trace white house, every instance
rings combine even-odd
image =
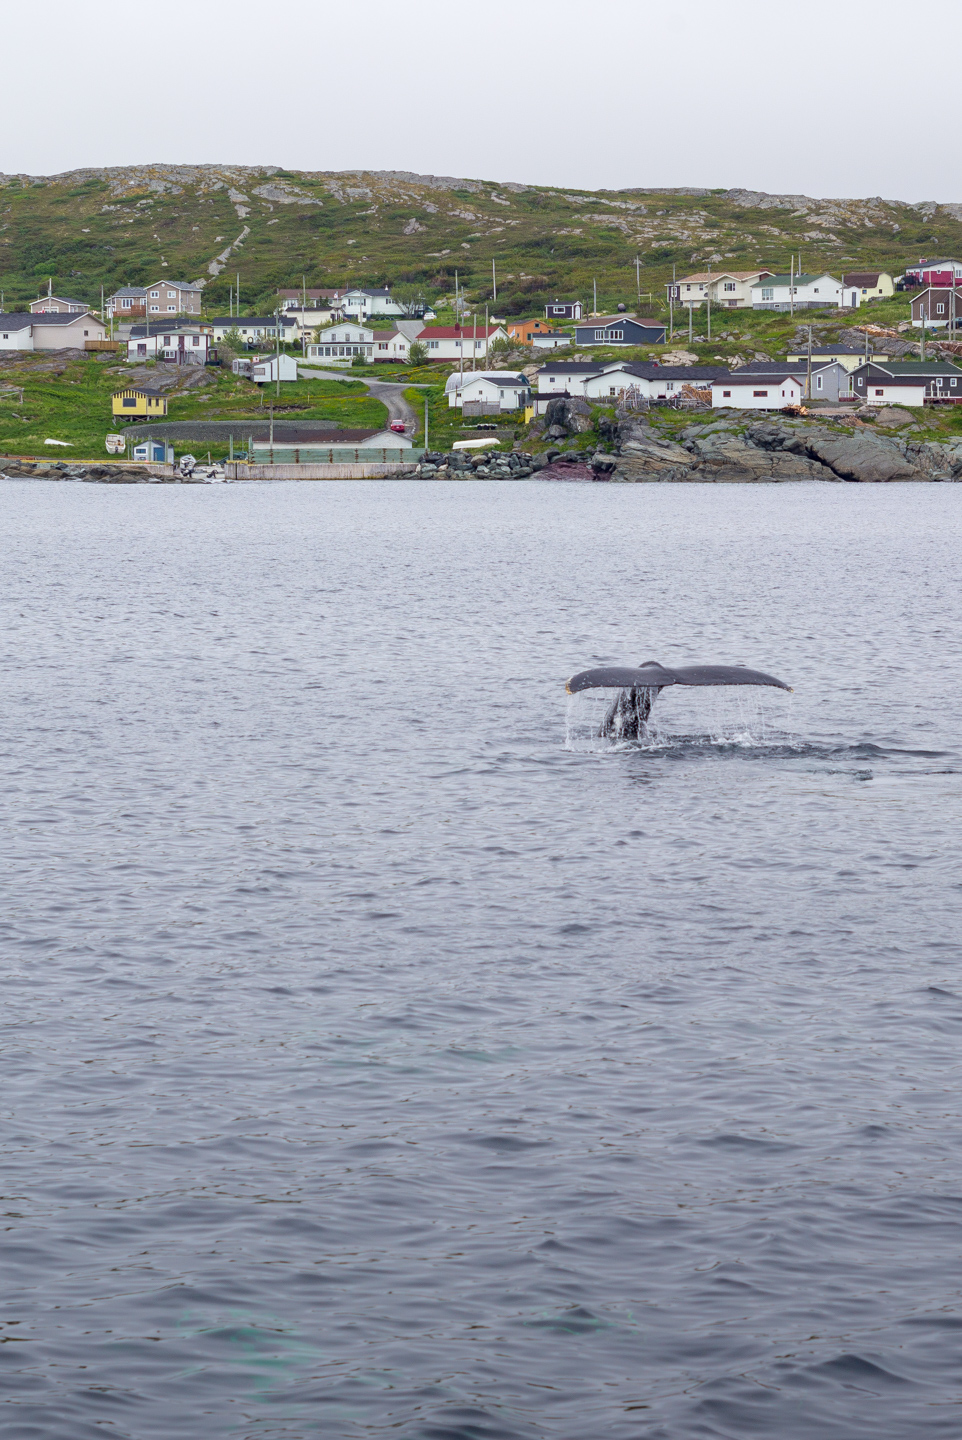
[[[766,269],[757,269],[748,272],[720,271],[716,273],[699,272],[683,277],[680,281],[674,282],[674,301],[693,308],[705,304],[710,295],[711,302],[726,308],[749,308],[752,304],[752,286],[773,273]],[[668,285],[669,293],[673,285]]]
[[[392,330],[377,330],[373,332],[373,345],[372,358],[374,362],[403,362],[408,359],[410,344],[408,336],[402,331],[394,329]]]
[[[284,310],[285,321],[289,319],[293,322],[293,331],[290,337],[298,344],[306,333],[308,340],[314,339],[317,332],[330,326],[339,316],[338,312],[329,308],[325,309],[321,308],[305,309],[298,307],[286,306]]]
[[[795,310],[829,307],[838,307],[842,306],[843,288],[841,282],[830,275],[798,274],[771,274],[763,277],[751,286],[752,308],[779,311],[789,311],[794,303]]]
[[[539,395],[563,394],[574,397],[584,396],[586,383],[593,377],[602,374],[608,366],[600,362],[574,361],[556,361],[545,364],[537,371],[537,391]]]
[[[363,325],[345,320],[318,333],[316,340],[306,346],[306,359],[321,360],[327,365],[350,364],[356,355],[361,355],[367,361],[373,360],[375,341],[375,330]]]
[[[484,371],[461,372],[450,375],[445,387],[449,408],[479,405],[486,407],[484,413],[493,413],[521,408],[526,404],[530,394],[530,381],[520,372]]]
[[[288,382],[297,381],[298,377],[297,361],[291,356],[284,354],[278,355],[271,355],[251,357],[250,379],[257,384],[275,381]]]
[[[249,346],[269,340],[276,340],[277,332],[277,316],[267,316],[217,317],[205,323],[210,327],[214,340],[219,342],[236,329],[242,340]],[[283,343],[293,343],[296,328],[295,322],[286,315],[281,315],[281,322]]]
[[[0,313],[0,350],[48,350],[68,348],[83,350],[88,341],[101,341],[107,338],[106,328],[100,318],[88,312],[79,315],[67,312],[35,313]]]
[[[766,410],[778,410],[790,405],[800,405],[804,388],[796,376],[788,374],[777,375],[752,373],[743,374],[736,373],[726,375],[711,382],[713,408],[728,408]]]
[[[609,400],[631,388],[647,399],[672,399],[681,395],[686,387],[707,390],[714,380],[728,374],[725,366],[686,366],[672,367],[640,362],[608,366],[599,374],[585,380],[582,393],[589,399]]]
[[[212,338],[210,332],[199,327],[169,326],[165,329],[159,326],[148,335],[146,325],[132,326],[127,348],[127,363],[135,363],[150,359],[162,360],[172,363],[196,365],[205,365],[210,356]]]
[[[530,343],[533,349],[542,350],[555,350],[561,348],[568,348],[574,345],[574,338],[572,334],[559,331],[545,333],[533,333],[530,338]]]
[[[344,315],[355,319],[364,320],[373,315],[391,315],[403,316],[405,312],[403,307],[391,298],[390,289],[373,289],[355,288],[343,292],[340,299],[340,309]]]
[[[502,325],[490,325],[486,328],[482,323],[475,331],[475,326],[433,327],[422,329],[416,339],[427,348],[429,361],[459,361],[488,356],[488,347],[497,340],[508,341],[507,332]]]

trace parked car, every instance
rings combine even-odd
[[[395,420],[390,423],[390,429],[393,433],[404,434],[406,430],[405,423],[400,420]]]

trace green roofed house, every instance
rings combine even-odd
[[[752,309],[779,311],[800,310],[829,307],[839,308],[842,303],[842,286],[840,281],[827,274],[797,274],[793,276],[786,274],[762,276],[751,288]]]
[[[869,405],[878,406],[891,404],[920,407],[927,403],[959,403],[962,399],[962,369],[950,362],[932,361],[871,361],[855,371],[852,378],[854,396]]]

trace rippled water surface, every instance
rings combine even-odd
[[[0,485],[2,720],[3,1189],[0,1431],[19,1438],[529,1440],[958,1436],[962,1424],[962,986],[959,921],[962,874],[962,486],[571,486],[384,482],[156,489],[13,482]],[[664,692],[647,745],[609,748],[592,737],[590,702],[564,701],[565,676],[594,662],[741,662],[778,673],[796,693]]]

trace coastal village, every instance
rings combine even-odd
[[[614,479],[955,478],[955,438],[915,436],[916,454],[901,430],[919,430],[913,415],[953,406],[962,400],[962,344],[955,335],[962,318],[962,261],[939,256],[921,259],[895,274],[877,268],[808,274],[794,253],[785,271],[708,268],[671,279],[657,305],[597,313],[597,296],[558,295],[533,314],[507,317],[455,284],[453,294],[411,293],[411,287],[277,288],[270,313],[252,314],[242,306],[240,273],[229,289],[228,314],[208,314],[203,281],[164,280],[116,289],[93,307],[49,284],[25,309],[0,313],[0,368],[94,361],[115,379],[108,399],[101,384],[88,423],[110,460],[90,467],[96,452],[58,434],[32,438],[34,453],[6,428],[0,444],[3,473],[115,476],[123,455],[125,479],[137,478],[138,464],[153,478],[193,479],[199,451],[208,457],[200,477],[232,478],[346,473]],[[776,462],[777,444],[760,445],[749,424],[762,411],[808,434],[814,422],[863,434],[856,448],[873,450],[872,463],[842,475],[811,451],[799,470],[797,442]],[[304,402],[305,387],[363,394],[382,423],[346,424]],[[713,473],[694,432],[706,411],[726,412],[712,424],[714,452],[726,438],[725,463]],[[787,322],[784,352],[763,351],[751,323]],[[16,414],[16,385],[0,383],[1,418]],[[716,343],[745,353],[704,355]],[[746,463],[747,450],[763,452],[765,464]]]

